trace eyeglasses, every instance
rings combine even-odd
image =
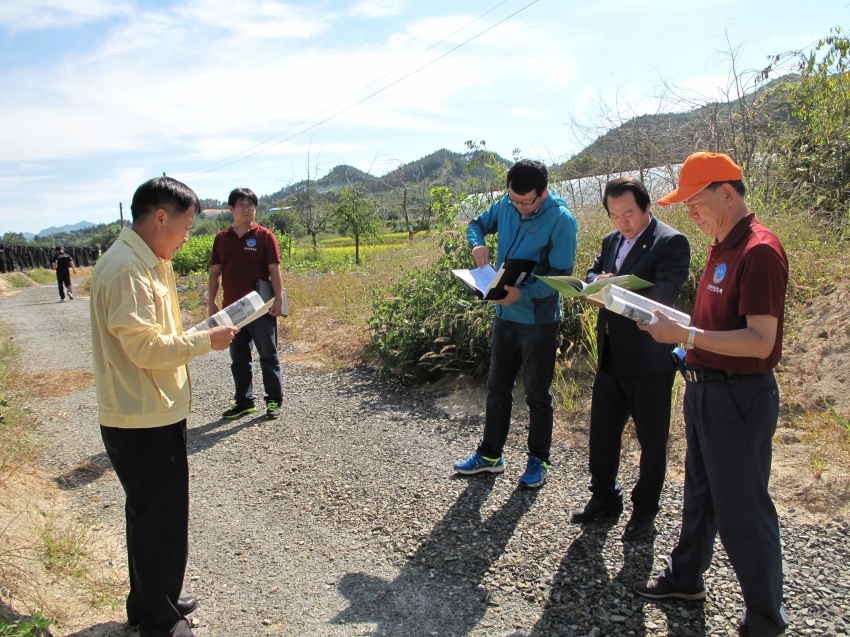
[[[536,195],[532,201],[528,202],[524,202],[516,200],[511,197],[509,197],[512,204],[517,208],[523,206],[527,207],[533,205],[540,197],[540,195]]]
[[[241,203],[236,206],[237,211],[238,210],[243,211],[252,211],[256,210],[256,206],[252,204],[241,204]]]

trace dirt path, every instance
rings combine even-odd
[[[284,365],[284,416],[274,423],[251,417],[228,423],[218,418],[232,393],[227,353],[215,353],[191,363],[196,409],[190,419],[191,547],[185,591],[199,596],[198,637],[257,635],[399,636],[726,635],[743,606],[734,575],[719,544],[707,578],[709,597],[705,603],[646,603],[630,593],[631,583],[659,571],[678,534],[682,490],[676,482],[667,485],[656,537],[627,545],[620,540],[626,515],[615,524],[570,525],[567,510],[586,500],[586,452],[562,440],[554,451],[555,466],[549,482],[538,492],[517,491],[514,487],[523,467],[521,412],[506,453],[506,474],[463,480],[452,476],[451,464],[472,450],[483,426],[479,419],[451,419],[435,408],[436,396],[417,387],[386,381],[365,368],[324,374],[293,364]],[[94,389],[90,386],[66,395],[31,401],[46,442],[44,462],[73,508],[120,538],[123,532],[123,493],[103,454],[96,417]],[[813,525],[783,517],[787,584],[786,603],[796,634],[827,635],[850,631],[846,600],[850,590],[850,554],[847,523]],[[33,288],[0,300],[0,322],[14,333],[27,374],[50,370],[77,379],[91,370],[87,299],[58,304],[53,289]],[[112,622],[73,633],[90,636],[134,634]],[[73,471],[83,463],[103,470]],[[630,489],[633,469],[626,469],[625,481]],[[120,607],[112,619],[124,619]]]

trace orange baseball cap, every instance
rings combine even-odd
[[[658,205],[665,206],[681,202],[693,196],[714,182],[733,181],[742,180],[742,170],[729,155],[721,153],[713,153],[706,151],[699,151],[689,156],[682,166],[679,179],[678,188],[658,200]]]

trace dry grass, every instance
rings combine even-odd
[[[37,398],[46,398],[69,395],[88,388],[94,385],[94,372],[83,370],[60,370],[29,373],[13,373],[6,380],[5,386],[15,394],[24,393]]]
[[[288,293],[290,317],[280,320],[282,341],[296,345],[297,354],[282,356],[284,360],[302,360],[306,357],[320,362],[321,367],[331,367],[362,362],[363,351],[369,339],[368,319],[371,314],[371,300],[374,294],[412,267],[425,267],[437,257],[437,248],[433,237],[415,238],[413,243],[394,245],[373,253],[361,265],[360,269],[337,273],[283,272],[283,281]]]

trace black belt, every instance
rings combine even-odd
[[[708,370],[686,369],[684,373],[686,380],[693,383],[710,382],[718,382],[738,379],[740,375],[720,370]]]

